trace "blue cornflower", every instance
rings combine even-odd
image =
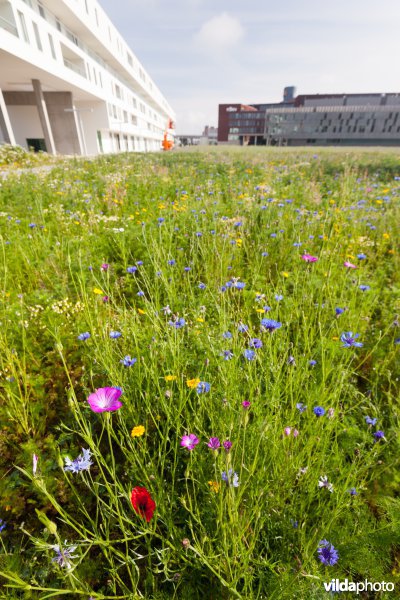
[[[85,470],[89,470],[91,465],[93,464],[91,460],[91,451],[88,449],[82,449],[83,454],[79,455],[76,459],[72,460],[68,457],[65,458],[65,464],[64,471],[71,471],[72,473],[76,473]]]
[[[84,341],[91,337],[89,332],[85,332],[78,335],[77,339],[81,341]]]
[[[251,339],[250,340],[250,345],[252,348],[259,349],[263,347],[263,344],[261,340],[257,338],[253,338]]]
[[[168,260],[167,264],[170,266],[174,266],[176,264],[176,260],[172,259],[170,260]]]
[[[176,318],[175,321],[170,321],[167,323],[171,326],[172,326],[177,329],[183,328],[185,326],[186,322],[184,318],[180,317],[181,318]]]
[[[233,469],[229,469],[227,474],[225,471],[222,472],[221,477],[224,482],[226,482],[229,487],[239,487],[240,484],[239,481],[238,473],[233,471]]]
[[[354,341],[359,337],[359,334],[353,334],[353,332],[349,331],[350,332],[345,332],[340,336],[340,340],[344,343],[342,347],[346,348],[355,347],[362,347],[363,343]]]
[[[288,364],[294,366],[296,366],[296,362],[294,357],[293,356],[289,356],[288,360],[287,361]]]
[[[308,364],[311,366],[315,366],[317,363],[317,361],[312,359],[313,360],[309,360]]]
[[[141,290],[139,290],[136,295],[140,297],[142,297],[146,294]]]
[[[276,296],[275,294],[275,299],[276,301],[280,301],[283,300],[283,295],[279,294],[277,294]]]
[[[307,408],[308,407],[303,405],[305,404],[301,403],[297,403],[296,406],[296,407],[299,411],[301,413],[305,412],[305,411]]]
[[[6,524],[1,518],[0,521],[0,533],[6,528]]]
[[[230,350],[224,350],[222,354],[221,355],[224,359],[225,360],[229,360],[233,358],[233,352]]]
[[[223,333],[222,336],[225,339],[231,339],[233,337],[231,332],[227,331]]]
[[[384,432],[380,430],[378,430],[373,434],[375,438],[376,441],[380,441],[379,440],[384,438]]]
[[[377,420],[377,418],[372,418],[368,416],[365,416],[365,418],[366,424],[374,426],[376,424]]]
[[[245,349],[247,350],[244,350],[243,354],[246,359],[250,361],[250,360],[254,360],[255,356],[255,351],[250,349]]]
[[[130,267],[126,267],[128,268],[126,269],[128,273],[135,273],[137,271],[137,267],[135,266],[128,266]]]
[[[261,328],[262,330],[266,330],[272,332],[281,327],[282,323],[275,321],[277,320],[270,319],[266,318],[268,319],[262,319],[261,322]]]
[[[210,388],[210,384],[207,382],[200,381],[196,388],[197,394],[209,392]]]
[[[244,333],[248,331],[248,326],[242,323],[241,322],[238,326],[238,330],[240,333]]]
[[[191,267],[187,266],[188,267],[184,267],[184,271],[187,272],[189,272],[191,269]]]
[[[235,287],[237,289],[244,289],[245,285],[246,285],[245,282],[236,281],[235,283],[234,281],[233,287]]]
[[[206,288],[206,284],[205,284],[201,282],[198,284],[198,288],[203,290],[204,289]]]
[[[263,307],[264,312],[269,312],[271,309],[271,307],[266,305],[264,306]]]
[[[349,494],[353,496],[358,494],[357,493],[357,492],[355,487],[353,487],[348,490]]]
[[[143,265],[143,261],[140,260],[136,262],[137,267],[138,266],[142,266]]]
[[[335,310],[336,315],[338,316],[344,313],[345,309],[344,308],[336,307]]]
[[[368,285],[361,285],[360,284],[359,289],[364,292],[366,291],[369,291],[370,290],[370,286]]]
[[[324,408],[320,406],[316,406],[318,407],[314,407],[313,410],[314,414],[318,417],[325,415],[325,411],[326,412]]]
[[[359,260],[363,260],[367,258],[367,257],[364,253],[361,253],[357,254],[357,257]]]
[[[319,541],[318,557],[322,564],[331,566],[335,565],[338,561],[339,555],[337,551],[331,543],[326,540]]]
[[[262,258],[263,257],[267,257],[268,255],[268,253],[264,251],[264,252],[261,253]]]
[[[50,547],[56,552],[56,557],[52,558],[52,562],[56,562],[60,567],[65,567],[71,570],[72,566],[70,559],[76,558],[78,556],[71,554],[76,550],[77,546],[76,545],[67,547],[65,546],[62,550],[58,544]]]
[[[109,337],[113,339],[117,339],[121,337],[122,335],[122,333],[118,331],[111,331],[109,335]]]
[[[124,365],[126,367],[130,367],[134,365],[137,361],[137,359],[135,358],[131,358],[130,355],[126,355],[123,359],[120,360],[120,363]]]

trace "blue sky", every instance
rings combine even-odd
[[[206,124],[217,125],[218,103],[280,101],[285,85],[296,85],[298,93],[383,92],[400,92],[400,0],[131,0],[99,0],[101,5],[175,110],[178,133],[200,133]]]

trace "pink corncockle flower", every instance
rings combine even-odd
[[[242,405],[245,410],[249,409],[251,404],[249,401],[246,400],[242,402]]]
[[[299,431],[296,429],[294,429],[293,432],[293,437],[297,437],[299,435]]]
[[[207,445],[210,449],[214,450],[218,450],[220,447],[220,441],[218,437],[212,437],[209,439],[209,443],[207,443]]]
[[[100,388],[90,395],[87,400],[92,410],[97,413],[113,411],[117,410],[122,407],[122,403],[118,400],[122,393],[120,389],[113,387],[107,387],[103,388]]]
[[[318,257],[313,256],[309,254],[304,254],[300,257],[306,262],[310,262],[309,263],[313,262],[317,262],[318,261]]]
[[[38,457],[34,452],[32,459],[32,467],[33,475],[36,475],[38,463],[39,458]]]
[[[357,266],[353,264],[348,261],[345,261],[344,264],[344,266],[348,268],[355,269],[357,268]]]
[[[103,271],[107,271],[109,268],[109,264],[107,263],[103,263],[101,266],[101,270]]]
[[[190,435],[186,435],[182,436],[181,440],[180,445],[190,451],[194,449],[194,447],[200,442],[195,434],[188,434]]]
[[[285,427],[284,432],[285,436],[290,436],[292,430],[291,427]]]

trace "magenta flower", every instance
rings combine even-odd
[[[313,262],[317,262],[318,261],[318,257],[313,256],[309,254],[303,254],[301,257],[304,261],[309,263]]]
[[[242,402],[242,405],[245,410],[248,410],[250,408],[251,404],[249,401],[246,400]]]
[[[180,445],[190,451],[193,450],[195,446],[199,443],[199,441],[195,434],[188,434],[190,435],[186,435],[182,436],[181,440]]]
[[[286,436],[290,436],[292,429],[291,427],[285,427],[284,431],[284,435]]]
[[[104,388],[100,388],[98,389],[88,397],[88,402],[92,410],[93,411],[98,413],[117,410],[122,407],[122,403],[118,400],[122,392],[118,389],[114,387],[106,387]]]
[[[357,268],[357,266],[353,264],[348,261],[345,261],[344,264],[345,267],[355,269]]]
[[[212,437],[209,439],[209,443],[207,445],[210,449],[214,450],[218,450],[220,447],[220,441],[218,437]]]
[[[232,442],[230,440],[226,440],[223,442],[223,446],[227,453],[228,452],[229,452],[232,446]]]

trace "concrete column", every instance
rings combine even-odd
[[[3,132],[4,140],[8,143],[12,145],[16,145],[16,143],[11,123],[8,113],[6,104],[3,95],[1,88],[0,91],[0,128]]]
[[[56,150],[51,127],[46,105],[43,94],[40,81],[36,79],[32,79],[32,83],[37,107],[42,128],[46,145],[47,152],[52,154],[56,154]]]

